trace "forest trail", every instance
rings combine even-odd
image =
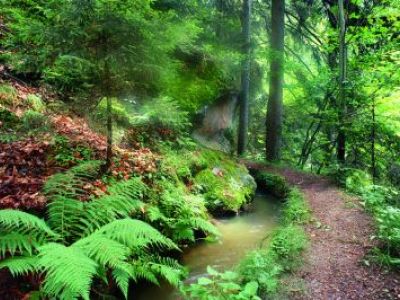
[[[331,300],[346,299],[400,299],[400,273],[386,272],[378,267],[366,266],[363,262],[365,256],[374,245],[375,241],[371,240],[374,231],[372,218],[363,209],[356,198],[345,194],[329,180],[323,177],[283,168],[269,167],[262,165],[247,163],[250,169],[262,169],[284,176],[291,185],[296,186],[304,193],[306,199],[309,203],[312,213],[313,222],[306,226],[306,230],[310,238],[311,244],[305,255],[305,264],[297,275],[305,281],[306,285],[305,294],[294,296],[295,299],[327,299]]]

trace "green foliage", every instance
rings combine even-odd
[[[145,222],[131,218],[131,215],[143,205],[141,201],[145,186],[138,177],[125,181],[117,182],[109,187],[107,193],[102,197],[82,203],[78,198],[84,194],[83,185],[97,175],[101,162],[93,161],[77,166],[64,173],[54,175],[46,182],[44,190],[50,201],[47,222],[35,216],[16,210],[0,210],[0,254],[3,259],[0,263],[0,268],[8,268],[14,276],[30,273],[44,273],[44,281],[41,288],[43,293],[50,298],[75,299],[89,299],[92,284],[95,278],[103,279],[107,283],[109,279],[106,275],[109,271],[127,299],[129,280],[147,279],[157,283],[160,277],[164,278],[172,284],[178,285],[183,274],[181,267],[172,259],[160,258],[153,254],[155,250],[178,250],[176,244]]]
[[[204,199],[201,196],[191,195],[182,184],[175,183],[165,180],[161,180],[156,183],[161,190],[152,205],[148,210],[148,218],[152,224],[158,224],[157,227],[161,227],[164,234],[170,237],[175,241],[179,243],[186,242],[194,242],[196,238],[196,233],[200,233],[213,236],[218,235],[218,231],[209,221]]]
[[[140,117],[138,117],[136,122],[139,124],[141,123],[147,124],[154,127],[161,128],[169,129],[178,132],[187,127],[189,123],[187,112],[186,112],[180,108],[176,101],[169,98],[163,97],[165,98],[158,98],[149,103],[146,103],[140,110]]]
[[[0,84],[0,103],[9,106],[15,106],[17,103],[17,95],[18,97],[17,91],[14,87],[8,84]]]
[[[384,251],[377,249],[372,255],[374,260],[380,263],[387,265],[397,266],[399,264],[400,250],[400,210],[398,206],[398,198],[399,192],[394,188],[376,185],[373,184],[370,176],[361,170],[355,170],[346,178],[346,187],[348,191],[361,197],[364,208],[373,215],[376,223],[376,237],[380,239],[383,244]]]
[[[258,286],[257,281],[251,281],[244,285],[237,284],[239,274],[235,272],[229,271],[221,273],[208,266],[208,277],[202,277],[198,279],[197,283],[193,283],[188,287],[183,287],[182,292],[186,299],[193,299],[206,300],[211,299],[220,300],[224,299],[241,300],[255,300],[262,299],[257,296]]]
[[[26,101],[28,105],[32,110],[37,112],[42,113],[44,112],[46,108],[45,104],[42,99],[39,95],[32,94],[28,94],[26,100]]]
[[[127,111],[127,109],[122,102],[117,99],[113,99],[112,109],[111,113],[113,121],[116,125],[124,127],[128,127],[131,123],[131,118]],[[102,99],[97,106],[95,110],[90,116],[99,124],[106,124],[107,116],[107,99]]]
[[[296,188],[292,188],[288,194],[287,198],[286,198],[282,208],[282,214],[281,219],[284,224],[298,224],[300,225],[309,222],[311,217],[311,213],[302,193]]]
[[[22,128],[27,131],[45,131],[49,130],[49,122],[48,117],[39,112],[31,110],[27,110],[24,114],[21,119],[22,124]]]
[[[304,229],[300,225],[309,221],[310,215],[309,209],[304,198],[298,190],[290,190],[286,182],[284,181],[285,186],[289,189],[286,201],[282,209],[281,221],[282,225],[268,238],[266,246],[262,247],[247,254],[246,256],[233,271],[228,271],[222,274],[210,268],[208,270],[208,277],[199,277],[198,282],[182,288],[182,293],[189,299],[210,299],[210,294],[215,299],[267,299],[281,290],[281,278],[286,273],[290,273],[296,270],[302,264],[302,254],[308,245],[308,239]],[[241,291],[251,286],[255,294],[242,298],[240,298]],[[225,286],[233,290],[230,291],[224,290]]]
[[[279,282],[279,277],[282,273],[284,271],[283,267],[279,264],[277,256],[273,251],[267,249],[265,250],[258,250],[250,252],[240,263],[239,267],[239,271],[242,277],[244,282],[248,282],[255,281],[258,283],[260,289],[259,294],[271,294],[275,293],[278,289],[280,281]]]
[[[81,162],[90,160],[93,156],[92,151],[90,148],[82,146],[73,146],[70,141],[66,137],[62,136],[56,136],[54,139],[53,152],[55,153],[53,154],[55,162],[60,166],[67,167],[74,165]]]
[[[258,185],[260,187],[279,198],[284,198],[288,195],[289,191],[289,188],[284,178],[281,176],[273,174],[263,171],[257,173],[255,178]]]
[[[207,202],[207,207],[210,211],[215,213],[232,212],[238,212],[243,205],[249,201],[255,191],[256,185],[253,179],[248,173],[247,169],[239,164],[228,158],[223,154],[217,151],[207,150],[203,150],[195,163],[200,168],[205,168],[201,171],[193,178],[197,188],[204,196]]]

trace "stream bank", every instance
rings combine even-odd
[[[221,272],[228,270],[238,264],[241,259],[250,251],[258,248],[262,245],[266,244],[266,239],[273,231],[276,227],[279,216],[279,203],[275,197],[264,193],[257,193],[249,206],[247,211],[239,214],[233,217],[223,217],[216,219],[214,223],[221,235],[217,241],[211,242],[203,240],[183,251],[181,263],[189,269],[189,275],[185,282],[186,284],[195,283],[199,277],[207,276],[207,267],[210,266]],[[147,300],[162,300],[166,299],[170,300],[179,299],[179,296],[172,287],[166,284],[162,284],[160,288],[152,286],[138,287],[131,291],[132,299]]]

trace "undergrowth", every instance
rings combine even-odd
[[[346,190],[361,197],[363,205],[367,211],[371,213],[374,218],[376,225],[376,237],[380,242],[379,248],[374,249],[371,253],[370,258],[380,264],[388,266],[400,267],[400,217],[399,192],[392,187],[373,184],[371,177],[366,173],[360,170],[351,170],[346,180]]]
[[[118,286],[125,298],[127,298],[129,281],[143,279],[156,283],[161,276],[174,286],[179,284],[184,271],[177,262],[169,258],[163,258],[154,253],[164,250],[178,250],[178,245],[145,222],[130,217],[143,207],[142,196],[146,187],[139,178],[133,178],[127,181],[118,182],[108,187],[108,193],[103,196],[83,202],[78,199],[86,192],[81,188],[83,183],[95,177],[99,170],[100,162],[94,161],[77,166],[64,173],[54,175],[47,181],[44,190],[50,201],[47,219],[41,219],[33,215],[17,210],[0,210],[0,268],[8,268],[14,277],[31,273],[44,275],[43,281],[40,285],[40,292],[44,297],[66,299],[90,299],[91,287],[95,281],[107,283],[113,282]]]

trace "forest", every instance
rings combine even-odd
[[[400,299],[400,75],[400,0],[0,0],[0,300],[70,299],[205,300],[310,299]]]

